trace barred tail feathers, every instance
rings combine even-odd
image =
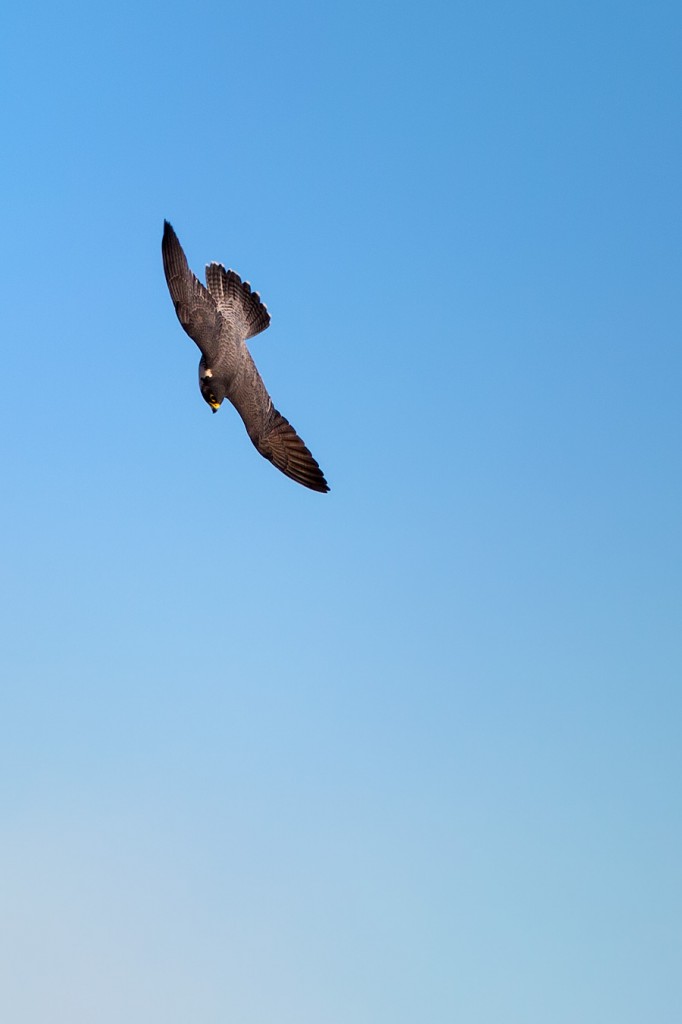
[[[206,280],[208,289],[215,300],[220,311],[241,321],[245,338],[250,338],[265,330],[270,324],[270,314],[257,292],[252,291],[249,282],[241,280],[240,276],[234,271],[225,269],[221,264],[212,263],[206,266]]]

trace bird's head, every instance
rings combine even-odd
[[[209,373],[200,377],[200,388],[202,396],[206,402],[210,405],[214,413],[218,410],[225,397],[225,386]]]

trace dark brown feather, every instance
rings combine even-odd
[[[270,429],[265,435],[254,441],[255,446],[264,457],[270,461],[287,476],[306,487],[322,493],[329,491],[329,487],[317,462],[291,425],[277,410],[273,409]]]
[[[184,252],[171,225],[165,220],[162,248],[164,270],[168,286],[178,318],[184,330],[197,345],[208,363],[214,362],[218,352],[218,340],[220,328],[220,316],[214,299],[189,268]]]

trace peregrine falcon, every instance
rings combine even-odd
[[[245,342],[269,327],[270,316],[258,293],[251,290],[250,284],[217,262],[206,265],[206,288],[189,269],[184,252],[170,223],[165,220],[162,247],[164,272],[176,313],[181,325],[200,350],[199,385],[202,396],[215,413],[226,398],[233,404],[243,421],[250,439],[260,453],[291,479],[313,490],[325,493],[329,488],[318,464],[288,421],[275,409]]]

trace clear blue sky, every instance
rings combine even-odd
[[[681,11],[677,4],[617,2],[171,3],[12,5],[2,17],[3,203],[2,541],[0,751],[0,1017],[13,1024],[186,1024],[641,1024],[677,1024],[682,998],[681,627]],[[250,346],[275,402],[313,450],[333,489],[324,497],[292,484],[257,455],[231,407],[213,417],[197,390],[198,353],[176,322],[161,268],[162,219],[171,219],[197,273],[212,259],[233,267],[262,293],[274,321]]]

